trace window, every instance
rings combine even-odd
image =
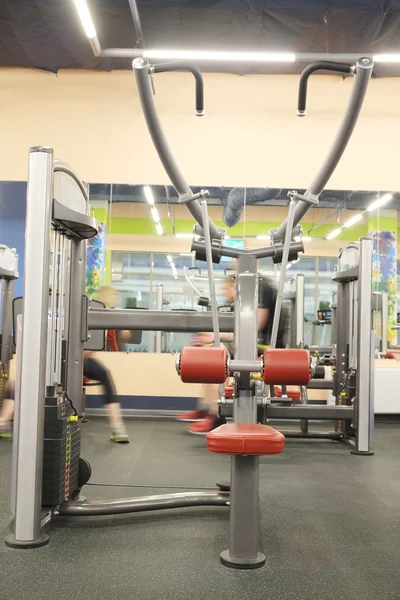
[[[203,296],[210,298],[207,265],[202,261],[196,261],[193,254],[112,252],[111,269],[111,282],[120,293],[119,306],[125,308],[157,309],[157,288],[162,285],[163,310],[187,310],[202,311],[208,309],[198,304],[199,299],[185,277],[185,269],[195,285]],[[299,260],[286,269],[285,290],[289,288],[292,280],[299,274],[303,274],[305,278],[305,343],[309,345],[329,346],[331,342],[331,327],[316,325],[318,309],[330,307],[333,293],[336,289],[336,284],[332,280],[337,258],[327,257],[306,257],[300,256]],[[225,277],[236,273],[236,260],[228,259],[214,266],[217,300],[220,305],[226,303],[221,293],[221,282]],[[163,333],[162,338],[162,352],[176,352],[189,342],[191,334],[179,333]],[[155,332],[143,332],[141,344],[130,344],[125,348],[129,351],[154,352]],[[264,275],[279,281],[280,265],[275,265],[271,258],[259,259],[259,271]],[[400,277],[398,287],[400,293]]]
[[[112,252],[111,275],[111,282],[119,292],[119,307],[124,308],[149,308],[151,288],[151,257],[150,253],[143,254],[139,253],[119,252]]]

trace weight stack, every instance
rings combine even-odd
[[[42,505],[46,507],[55,506],[68,499],[78,488],[80,447],[81,443],[80,426],[78,420],[72,420],[70,415],[71,409],[69,403],[65,402],[58,404],[60,398],[46,398],[43,467]]]

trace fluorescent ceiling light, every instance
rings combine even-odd
[[[167,259],[170,264],[173,262],[172,256],[171,255],[167,255]]]
[[[332,231],[326,236],[328,240],[334,239],[336,237],[342,232],[342,228],[338,228]]]
[[[160,223],[156,223],[156,230],[158,235],[162,236],[163,234],[163,229],[161,224]]]
[[[177,274],[176,276],[175,274],[174,279],[177,280],[178,278]]]
[[[207,51],[192,49],[194,50],[154,49],[149,50],[144,50],[143,55],[149,59],[190,60],[194,60],[238,62],[269,62],[277,63],[277,62],[292,63],[297,59],[294,53],[276,52],[248,52],[230,51],[208,50]]]
[[[386,204],[392,200],[393,196],[393,195],[389,193],[379,198],[373,202],[367,207],[367,211],[371,212],[372,211]]]
[[[93,39],[97,37],[95,28],[87,4],[86,0],[73,0],[77,10],[80,19],[85,32],[88,38]]]
[[[143,187],[144,192],[147,202],[152,206],[154,206],[154,198],[153,193],[150,187],[151,186],[146,185],[144,186]]]
[[[176,236],[174,237],[179,238],[184,238],[188,239],[193,237],[193,234],[191,233],[178,233],[174,235]]]
[[[158,212],[157,208],[153,207],[152,206],[151,211],[152,217],[155,223],[159,223],[160,221],[159,213]]]
[[[270,240],[271,238],[271,236],[269,235],[260,235],[256,236],[256,239],[265,240]]]
[[[358,222],[362,219],[363,215],[364,214],[360,213],[355,215],[346,221],[343,225],[343,227],[347,228],[352,226]]]
[[[378,54],[373,56],[373,58],[374,62],[379,63],[400,63],[400,53],[389,53],[385,54]]]

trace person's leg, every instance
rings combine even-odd
[[[222,424],[225,420],[220,418],[218,414],[218,402],[220,395],[219,386],[211,384],[203,384],[203,405],[207,407],[207,415],[201,420],[189,426],[188,431],[193,434],[204,435]]]
[[[219,417],[218,410],[218,401],[220,397],[220,390],[219,385],[209,384],[203,384],[203,395],[202,404],[206,407],[207,413],[204,418],[188,427],[188,431],[193,434],[204,435],[222,424],[226,422],[226,420]],[[234,346],[232,341],[230,348],[225,348],[232,358],[233,355],[233,350]],[[229,382],[229,377],[224,384],[227,385]]]
[[[103,386],[105,393],[105,397],[104,404],[111,429],[111,439],[118,443],[129,443],[129,438],[124,425],[120,405],[117,400],[115,388],[113,380],[109,370],[104,367],[100,362],[92,358],[85,358],[84,363],[84,376],[92,380],[99,381]]]
[[[217,407],[217,401],[218,397],[215,393],[215,386],[207,384],[203,384],[203,396],[198,401],[198,405],[195,410],[184,413],[177,416],[177,419],[182,422],[196,422],[203,421],[211,413],[215,414]]]

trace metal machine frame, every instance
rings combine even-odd
[[[271,347],[275,344],[283,296],[283,289],[288,257],[303,250],[293,240],[297,225],[310,207],[318,202],[318,198],[337,165],[346,147],[359,115],[372,70],[372,62],[367,58],[359,59],[354,69],[355,81],[351,98],[345,115],[327,158],[304,196],[294,192],[290,193],[289,215],[278,229],[272,231],[272,246],[255,250],[239,250],[225,247],[222,242],[223,233],[209,222],[206,210],[200,210],[199,197],[205,207],[206,192],[194,195],[176,164],[161,126],[155,106],[151,81],[152,68],[145,58],[136,58],[132,63],[143,111],[150,135],[164,167],[178,194],[180,202],[186,204],[198,223],[194,230],[195,235],[192,247],[198,258],[208,262],[210,279],[212,275],[211,262],[219,262],[222,255],[237,258],[236,295],[235,308],[235,361],[243,363],[256,359],[257,336],[258,276],[257,260],[262,257],[273,256],[276,262],[281,262],[281,271],[271,341]],[[231,484],[230,539],[229,549],[221,554],[221,560],[227,567],[255,568],[264,564],[265,558],[258,550],[258,497],[259,457],[232,455]],[[255,423],[257,418],[257,407],[250,375],[247,370],[238,368],[239,373],[236,377],[237,395],[234,400],[233,415],[236,423]],[[214,333],[217,346],[219,341],[218,318],[214,313]]]
[[[333,381],[315,378],[311,379],[307,389],[331,389],[336,398],[335,405],[317,405],[307,404],[306,389],[301,389],[301,403],[295,403],[283,393],[282,398],[274,398],[274,393],[269,396],[261,381],[256,383],[258,390],[257,398],[258,416],[261,423],[271,420],[300,420],[300,430],[282,430],[286,438],[322,439],[346,442],[351,448],[352,453],[370,455],[373,423],[373,395],[374,391],[371,364],[375,350],[371,308],[374,295],[365,292],[372,281],[372,238],[362,238],[359,242],[359,263],[350,269],[338,270],[333,278],[338,284],[337,300],[333,307],[333,322],[334,340],[333,355],[335,362],[335,374]],[[309,431],[309,423],[313,421],[335,421],[334,431]],[[223,399],[220,408],[221,416],[230,418],[233,413],[232,400]],[[359,338],[362,330],[363,339]],[[317,369],[313,370],[315,376]]]
[[[291,283],[292,291],[285,295],[285,299],[290,302],[290,317],[289,332],[290,336],[289,341],[289,346],[292,348],[298,348],[303,347],[304,343],[304,282],[304,274],[298,274],[292,279]]]
[[[239,250],[223,246],[224,233],[207,216],[206,191],[194,196],[176,165],[161,127],[155,107],[151,79],[152,67],[142,57],[133,62],[139,95],[148,127],[161,160],[179,196],[180,202],[185,203],[197,222],[192,248],[200,259],[218,262],[222,255],[238,258],[236,305],[234,314],[218,313],[212,298],[212,314],[200,313],[127,310],[91,309],[84,292],[86,239],[96,234],[97,224],[88,214],[86,188],[70,168],[54,160],[52,148],[31,148],[27,200],[23,328],[21,344],[18,352],[16,445],[13,490],[14,531],[5,542],[12,547],[37,547],[48,543],[48,537],[42,530],[43,524],[56,515],[99,515],[204,505],[230,505],[230,549],[221,554],[224,565],[240,568],[254,568],[264,565],[265,557],[259,550],[258,504],[259,498],[259,458],[255,456],[232,456],[232,494],[220,492],[193,492],[107,502],[79,501],[80,429],[78,418],[84,411],[84,397],[82,393],[83,349],[89,330],[130,329],[171,331],[234,331],[236,344],[235,364],[238,392],[234,408],[235,420],[242,423],[256,423],[256,406],[250,373],[255,369],[257,341],[258,259],[267,255],[282,263],[276,314],[278,321],[283,292],[282,283],[288,258],[303,250],[303,242],[293,241],[301,229],[296,226],[310,206],[314,205],[342,156],[357,121],[374,65],[370,58],[360,58],[355,67],[354,85],[347,109],[327,158],[305,194],[291,193],[289,216],[277,230],[272,231],[272,246],[255,250]],[[57,488],[58,499],[43,513],[42,496],[54,491],[54,480],[45,478],[46,466],[53,466],[58,460],[59,470],[64,476],[63,485]],[[54,179],[58,171],[75,187],[75,195],[55,193]],[[50,440],[54,454],[50,456],[48,445]],[[273,337],[278,327],[274,322]]]
[[[1,382],[0,409],[3,398],[3,384],[9,377],[9,365],[13,355],[14,346],[12,313],[14,286],[14,282],[18,277],[18,256],[15,249],[11,249],[4,245],[0,245],[0,277],[1,311],[1,330],[0,353],[0,378]]]
[[[203,491],[142,497],[110,502],[83,502],[78,499],[86,464],[80,458],[80,417],[84,416],[83,369],[83,353],[90,331],[132,329],[168,331],[185,331],[212,330],[210,314],[198,313],[127,310],[113,310],[95,307],[89,311],[89,301],[85,294],[86,262],[86,240],[97,234],[98,224],[89,214],[87,189],[70,167],[54,159],[52,148],[36,147],[30,149],[28,175],[23,322],[21,340],[18,340],[11,502],[11,508],[14,515],[14,532],[6,538],[6,545],[15,548],[30,548],[44,546],[50,540],[41,528],[56,515],[102,515],[197,506],[228,506],[230,493]],[[232,315],[221,315],[221,328],[230,332],[233,328]]]

